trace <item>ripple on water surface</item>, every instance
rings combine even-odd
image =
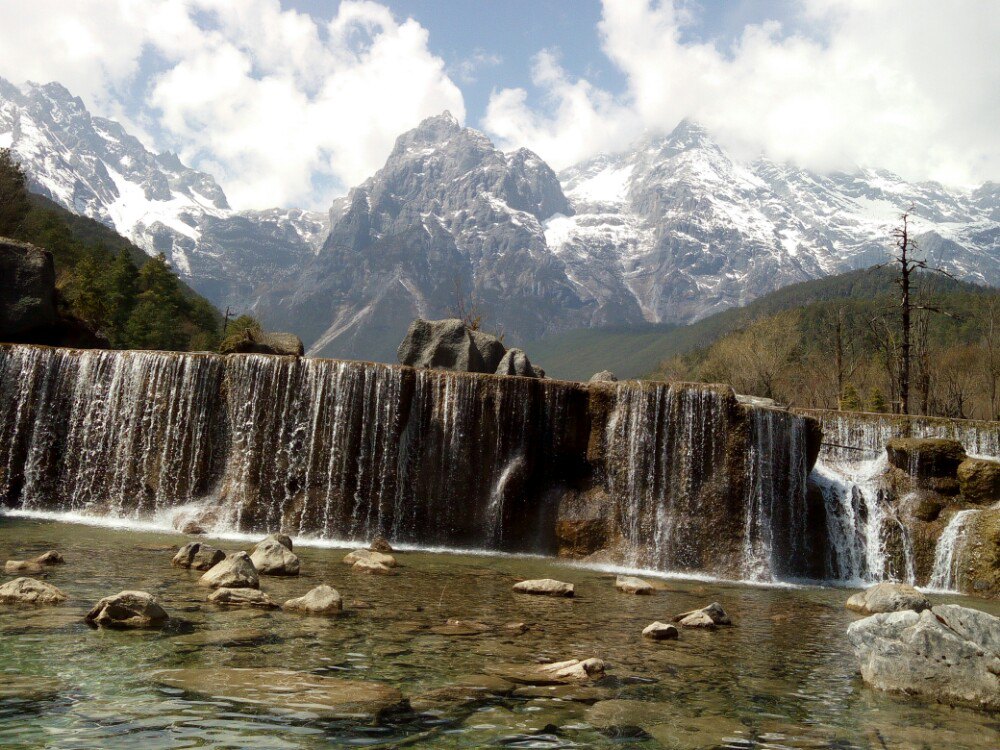
[[[848,592],[813,588],[773,589],[698,581],[657,580],[653,597],[616,593],[613,575],[548,560],[400,552],[397,576],[361,576],[342,563],[343,550],[297,547],[304,573],[296,578],[263,578],[262,589],[279,602],[326,582],[344,595],[345,613],[333,620],[209,605],[196,573],[171,567],[169,546],[184,543],[179,536],[0,517],[0,558],[22,559],[55,547],[68,561],[46,573],[71,599],[64,606],[36,611],[0,608],[0,748],[326,748],[330,747],[525,748],[990,748],[1000,746],[1000,720],[984,713],[925,704],[872,692],[859,682],[843,631],[855,617],[842,606]],[[94,631],[83,625],[82,615],[98,598],[125,589],[149,590],[180,623],[157,633]],[[594,686],[548,689],[506,683],[496,675],[503,666],[599,655],[610,665],[606,677]],[[711,632],[684,630],[679,640],[655,643],[641,637],[643,626],[718,599],[738,624]],[[334,682],[376,683],[379,708],[331,708],[334,693],[303,694],[302,683],[321,690]],[[511,586],[517,579],[545,577],[574,582],[576,599],[554,599],[513,594]],[[274,676],[291,671],[309,676],[286,684]],[[964,600],[997,615],[996,603]],[[405,710],[392,697],[396,690],[414,708]],[[217,543],[235,550],[242,542]],[[525,622],[528,630],[504,625]]]

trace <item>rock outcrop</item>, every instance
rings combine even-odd
[[[967,458],[957,466],[957,476],[962,497],[968,502],[980,505],[989,505],[1000,501],[1000,461],[975,458]]]
[[[67,596],[58,588],[45,582],[25,577],[20,577],[0,585],[0,604],[13,605],[46,606],[60,604],[66,600]]]
[[[103,627],[115,629],[159,629],[168,622],[169,617],[153,596],[146,592],[138,591],[123,591],[118,594],[101,599],[84,618],[87,623],[94,627]]]
[[[992,711],[1000,710],[1000,619],[983,612],[954,605],[942,605],[918,613],[912,610],[873,615],[850,625],[846,633],[858,659],[862,677],[866,683],[877,689],[916,695],[941,703],[968,705]]]
[[[846,608],[859,613],[868,615],[906,610],[920,611],[930,609],[931,605],[926,596],[910,585],[892,582],[882,582],[851,596],[845,604]]]

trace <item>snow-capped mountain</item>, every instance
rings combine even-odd
[[[59,84],[14,86],[0,79],[0,147],[10,147],[28,170],[33,187],[75,212],[103,221],[151,253],[163,251],[191,285],[218,304],[256,312],[268,326],[296,331],[313,354],[389,361],[411,318],[452,315],[461,302],[477,305],[488,327],[500,327],[514,343],[573,328],[653,322],[687,323],[791,283],[877,263],[886,257],[891,229],[902,210],[913,207],[923,253],[961,278],[1000,286],[1000,185],[990,182],[972,191],[951,190],[935,183],[912,184],[879,169],[824,175],[763,159],[744,163],[731,157],[698,125],[684,121],[669,135],[648,137],[619,154],[602,154],[557,175],[531,151],[501,152],[481,133],[462,126],[445,112],[399,137],[383,168],[321,214],[292,209],[234,212],[213,177],[187,167],[173,154],[153,154],[114,121],[93,116]]]
[[[596,299],[632,296],[649,322],[689,322],[722,308],[741,304],[784,285],[878,263],[886,258],[889,234],[903,210],[913,206],[920,247],[927,256],[963,279],[1000,285],[1000,247],[996,217],[1000,189],[989,183],[973,193],[960,194],[935,183],[909,184],[889,172],[870,170],[824,176],[764,159],[744,164],[729,157],[698,124],[683,121],[668,137],[647,138],[623,154],[600,156],[561,172],[562,185],[576,212],[573,217],[555,217],[546,222],[547,245],[565,262],[574,281]]]
[[[506,155],[481,134],[461,126],[449,113],[429,119],[399,137],[384,167],[333,208],[336,219],[322,249],[300,274],[272,287],[258,306],[263,317],[279,325],[296,326],[316,354],[389,359],[413,316],[440,317],[454,313],[461,299],[478,302],[488,325],[499,324],[517,341],[553,330],[590,324],[589,312],[560,260],[547,248],[542,223],[553,216],[573,213],[553,172],[538,156],[524,149]]]
[[[82,102],[58,83],[18,87],[0,78],[0,147],[9,147],[28,171],[32,190],[45,195],[70,210],[108,225],[151,254],[163,251],[177,270],[198,290],[218,304],[246,308],[252,303],[252,292],[261,281],[296,264],[322,243],[328,228],[327,215],[296,210],[232,211],[222,190],[212,176],[186,167],[174,153],[154,154],[115,121],[91,115]]]

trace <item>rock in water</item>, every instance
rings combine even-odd
[[[914,588],[906,584],[889,582],[883,582],[850,596],[845,605],[847,609],[863,614],[885,613],[906,610],[922,611],[931,607],[930,603],[924,595]]]
[[[146,592],[138,591],[124,591],[114,595],[101,599],[84,618],[87,623],[94,627],[104,627],[116,629],[158,629],[167,623],[169,617],[153,596]]]
[[[21,577],[0,585],[0,604],[12,604],[42,606],[55,605],[66,601],[67,597],[61,590],[47,583],[30,578]]]
[[[516,376],[535,378],[540,377],[523,350],[516,348],[511,348],[505,354],[495,370],[495,374],[499,375]]]
[[[286,546],[274,538],[269,537],[258,544],[249,559],[260,575],[287,576],[299,575],[300,570],[300,559]]]
[[[974,458],[968,458],[958,466],[957,473],[961,494],[969,502],[981,505],[990,505],[1000,500],[1000,461]]]
[[[605,673],[605,664],[603,660],[596,658],[589,658],[584,660],[574,659],[544,665],[538,668],[539,672],[560,680],[583,680],[600,679]]]
[[[33,561],[41,565],[56,565],[65,564],[65,559],[58,551],[50,550],[33,559]]]
[[[154,679],[161,684],[193,693],[216,698],[233,700],[299,713],[316,714],[325,719],[374,720],[387,713],[404,710],[407,705],[399,689],[381,683],[341,679],[279,669],[243,669],[224,667],[162,670],[154,674]]]
[[[45,566],[35,561],[7,560],[4,566],[4,573],[10,575],[21,573],[43,573]]]
[[[535,579],[522,581],[513,586],[513,590],[519,593],[560,597],[574,597],[574,584],[563,582],[553,579]]]
[[[172,559],[171,564],[175,566],[202,571],[207,571],[225,559],[226,555],[223,551],[202,543],[195,542],[184,545]]]
[[[342,596],[335,589],[326,585],[321,585],[311,590],[304,596],[286,601],[283,606],[283,610],[313,615],[335,615],[341,612],[343,608]]]
[[[910,610],[873,615],[853,623],[847,628],[847,636],[859,661],[861,674],[866,683],[878,689],[917,695],[942,703],[967,705],[990,710],[1000,710],[1000,618],[975,610],[954,605],[943,605],[917,612]]]
[[[652,595],[655,591],[652,585],[645,581],[639,578],[630,576],[617,576],[615,584],[616,589],[625,593],[640,595]]]
[[[592,375],[588,382],[594,383],[597,382],[618,382],[617,376],[612,372],[608,370],[603,370]]]
[[[197,584],[212,588],[259,588],[259,580],[258,573],[247,553],[242,551],[230,555],[209,570],[199,580]]]
[[[397,358],[401,364],[419,368],[441,369],[468,372],[488,372],[483,357],[469,329],[461,320],[451,319],[432,321],[416,319],[411,324],[397,351]]]
[[[249,607],[263,609],[276,609],[280,606],[265,593],[257,589],[245,588],[219,588],[208,597],[208,601],[213,604],[240,607]]]
[[[379,575],[393,575],[394,571],[387,565],[378,561],[370,559],[358,559],[353,564],[351,569],[355,572]]]
[[[378,536],[372,541],[369,547],[369,551],[384,554],[390,554],[394,551],[390,543],[384,537]]]
[[[395,567],[397,563],[394,556],[377,551],[360,549],[350,553],[343,558],[343,562],[349,565],[353,565],[360,561],[380,564],[386,567]]]
[[[679,635],[678,629],[673,625],[655,621],[642,630],[642,635],[653,640],[665,640],[678,639]]]
[[[719,603],[713,603],[703,608],[683,613],[674,617],[672,621],[684,627],[699,627],[713,629],[720,625],[732,625],[731,619]]]
[[[291,537],[282,533],[274,533],[269,535],[257,545],[255,545],[254,550],[261,544],[271,541],[279,543],[290,551],[293,551],[293,543]]]

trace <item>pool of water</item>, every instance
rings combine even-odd
[[[186,541],[178,535],[113,529],[0,516],[0,560],[29,558],[49,549],[60,549],[68,564],[50,569],[46,579],[70,596],[63,606],[33,610],[0,607],[0,748],[324,748],[328,747],[527,748],[995,748],[1000,746],[1000,717],[873,692],[860,683],[844,632],[855,616],[842,607],[849,591],[819,588],[767,588],[701,581],[659,580],[656,595],[642,598],[616,592],[613,575],[548,559],[401,552],[397,576],[357,575],[341,562],[345,550],[299,546],[303,574],[295,578],[262,578],[262,589],[280,603],[325,582],[342,592],[346,613],[331,619],[223,608],[206,603],[207,590],[196,585],[199,573],[171,567],[172,547]],[[277,668],[341,679],[376,681],[395,686],[414,701],[467,675],[481,675],[507,666],[592,656],[603,658],[609,666],[598,696],[643,702],[643,732],[600,732],[588,719],[588,702],[522,695],[443,705],[433,713],[403,712],[378,721],[325,720],[281,705],[246,704],[223,696],[189,693],[159,683],[158,670],[178,668]],[[95,631],[81,617],[99,598],[128,588],[150,591],[180,624],[155,633]],[[653,644],[640,635],[647,624],[714,601],[722,603],[737,625],[712,632],[683,630],[680,640]],[[563,600],[514,594],[510,587],[520,578],[552,577],[575,583],[577,597]],[[474,620],[492,628],[471,636],[434,631],[450,619]],[[1000,614],[999,603],[938,595],[934,602],[955,602]],[[243,634],[232,643],[213,642],[218,633]],[[524,634],[503,628],[511,621],[530,625]],[[233,551],[247,544],[221,540],[216,546]]]

